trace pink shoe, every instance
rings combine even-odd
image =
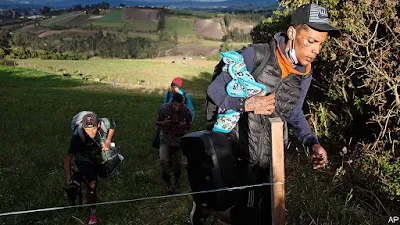
[[[91,215],[89,219],[88,225],[89,223],[89,225],[92,224],[97,224],[97,216],[95,215]]]

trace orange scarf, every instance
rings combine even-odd
[[[276,53],[278,61],[279,64],[282,71],[282,78],[288,77],[287,76],[292,73],[299,75],[306,75],[310,72],[311,68],[311,63],[307,65],[306,70],[304,73],[302,73],[294,69],[289,61],[285,56],[279,47],[279,43],[277,43],[276,48]]]

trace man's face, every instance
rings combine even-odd
[[[174,112],[178,112],[182,107],[183,106],[183,102],[179,103],[174,101],[173,103],[172,101],[172,104]]]
[[[96,135],[98,127],[97,125],[96,127],[90,128],[84,128],[85,131],[89,137],[93,139]]]
[[[179,88],[176,86],[171,86],[171,90],[173,94],[178,93],[179,93]]]
[[[306,66],[315,60],[315,59],[320,52],[322,47],[328,36],[328,32],[320,32],[312,29],[311,27],[307,29],[301,29],[299,34],[296,34],[296,32],[293,28],[294,40],[294,47],[296,54],[298,60],[301,65]]]

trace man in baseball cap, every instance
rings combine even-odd
[[[291,124],[294,135],[305,145],[310,148],[314,169],[324,168],[328,161],[327,153],[320,143],[316,135],[311,129],[302,109],[313,76],[319,74],[311,72],[312,64],[322,50],[322,46],[329,36],[334,37],[340,37],[341,31],[330,24],[328,13],[324,7],[313,4],[307,4],[299,7],[293,12],[287,32],[276,33],[269,43],[253,45],[242,50],[241,54],[249,72],[258,71],[256,81],[266,86],[269,93],[267,96],[254,96],[250,98],[233,98],[226,93],[226,86],[232,79],[226,71],[222,71],[212,82],[208,87],[207,92],[209,98],[221,109],[233,109],[240,113],[241,126],[235,126],[229,134],[234,145],[243,153],[249,153],[245,159],[250,161],[252,169],[250,177],[256,177],[257,182],[264,183],[271,182],[270,173],[270,162],[268,157],[260,157],[271,152],[271,136],[269,132],[271,128],[270,117],[261,115],[256,109],[268,109],[268,115],[279,116],[284,122],[284,131],[288,129],[286,124]],[[271,191],[268,186],[256,188],[252,190],[243,190],[233,206],[225,211],[211,212],[226,223],[237,225],[270,224]],[[193,225],[201,224],[202,217],[208,216],[202,206],[194,203],[190,219]],[[288,136],[285,134],[285,144],[288,144]]]
[[[88,204],[95,203],[97,202],[97,189],[98,177],[102,178],[106,178],[108,175],[103,163],[102,151],[106,151],[110,150],[110,147],[115,130],[116,124],[114,120],[110,118],[98,118],[97,114],[90,111],[82,111],[75,116],[78,116],[84,114],[81,121],[81,126],[76,126],[72,136],[68,152],[64,160],[64,167],[66,179],[69,188],[65,189],[68,194],[81,186],[81,181],[77,181],[74,177],[82,177],[87,185],[88,190],[86,199]],[[88,224],[97,224],[96,205],[92,206]],[[74,157],[78,171],[72,173],[71,168],[71,162]]]
[[[191,98],[189,94],[183,90],[183,82],[181,78],[180,77],[176,77],[171,81],[170,88],[165,94],[164,97],[164,102],[162,103],[166,104],[172,102],[173,96],[176,92],[177,93],[181,94],[184,98],[184,103],[190,110],[192,114],[192,121],[194,120],[195,112],[195,111]]]

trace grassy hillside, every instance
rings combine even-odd
[[[62,162],[67,150],[71,133],[70,122],[73,115],[79,111],[88,109],[96,111],[100,116],[113,117],[117,123],[115,139],[126,159],[119,172],[112,179],[100,180],[99,187],[99,198],[101,202],[161,195],[165,194],[164,185],[160,177],[157,151],[150,146],[150,141],[155,128],[154,121],[157,109],[161,104],[163,96],[152,92],[148,95],[137,91],[119,89],[105,85],[96,85],[71,77],[67,77],[20,68],[0,66],[0,100],[5,107],[0,107],[0,138],[2,142],[0,149],[0,179],[2,184],[0,188],[0,211],[5,212],[68,205],[67,201],[61,188],[65,183]],[[331,179],[336,177],[334,169],[318,172],[311,169],[308,156],[302,150],[286,153],[286,194],[287,224],[339,224],[343,225],[366,224],[387,224],[387,217],[381,217],[359,200],[352,198],[351,193],[342,193],[333,187]],[[187,225],[191,204],[191,197],[178,197],[111,205],[103,205],[98,208],[98,215],[102,224],[112,224]],[[0,224],[14,225],[19,224],[57,224],[74,225],[79,224],[72,215],[86,222],[89,210],[65,210],[1,217]],[[203,115],[202,105],[204,97],[193,97],[196,114],[193,130],[203,129]],[[184,171],[182,193],[191,191]],[[158,65],[144,62],[143,67]],[[200,79],[200,75],[192,74],[193,79]],[[203,90],[206,86],[199,84]],[[187,88],[188,93],[193,89]],[[135,65],[140,67],[141,62]],[[185,80],[184,85],[190,81]]]
[[[82,12],[69,12],[71,13],[67,13],[42,21],[41,24],[45,26],[56,25],[65,25],[72,19],[84,13]]]
[[[124,22],[124,25],[123,30],[126,31],[131,31],[145,33],[152,33],[156,32],[158,28],[158,24],[157,21],[134,21],[130,22]]]
[[[180,15],[185,16],[192,16],[200,18],[211,18],[215,16],[215,14],[213,13],[197,11],[186,10],[178,9],[171,9],[170,12],[172,14]]]
[[[172,63],[173,59],[169,60],[163,60],[99,60],[78,61],[58,60],[18,60],[17,62],[21,67],[34,68],[42,71],[63,74],[68,74],[76,76],[81,72],[84,76],[88,76],[93,81],[96,77],[103,82],[109,83],[113,82],[118,85],[127,86],[146,89],[159,90],[167,88],[173,78],[178,76],[185,79],[185,87],[194,92],[203,94],[206,86],[211,76],[216,62],[212,61],[196,60],[185,60],[179,59]]]
[[[96,111],[100,115],[114,118],[117,122],[116,143],[121,146],[126,160],[118,175],[112,179],[99,181],[99,201],[106,201],[128,199],[147,196],[164,195],[165,191],[159,175],[157,151],[150,146],[151,135],[155,129],[154,120],[156,116],[156,112],[162,101],[162,95],[147,96],[120,91],[114,88],[106,90],[100,86],[89,86],[80,80],[18,68],[0,67],[0,86],[2,93],[0,100],[3,104],[11,107],[1,107],[0,131],[0,138],[8,141],[2,141],[0,156],[0,171],[2,184],[0,188],[0,204],[1,212],[16,210],[29,209],[67,205],[67,201],[61,188],[65,183],[63,172],[62,162],[67,150],[71,133],[70,126],[71,117],[77,112],[84,109],[90,109]],[[106,224],[185,224],[189,215],[190,203],[190,197],[183,197],[169,200],[156,200],[132,204],[112,205],[99,208],[99,219]],[[19,216],[1,217],[0,224],[59,224],[74,225],[78,223],[72,217],[73,215],[85,221],[88,214],[87,210],[80,211],[72,209],[63,211],[23,215]],[[188,191],[188,184],[184,182],[183,190]],[[200,102],[194,98],[197,107]]]
[[[165,26],[164,30],[169,33],[173,34],[176,32],[180,35],[188,35],[193,34],[194,23],[194,19],[193,18],[189,19],[181,17],[177,17],[167,16],[165,18]]]
[[[118,9],[114,9],[109,11],[108,11],[105,16],[102,17],[96,20],[96,22],[109,23],[120,23],[124,22],[123,18],[122,17],[122,10]]]

